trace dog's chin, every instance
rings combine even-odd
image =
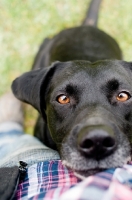
[[[103,168],[95,168],[83,170],[79,169],[74,169],[74,167],[69,163],[65,160],[63,160],[63,164],[69,169],[70,169],[74,172],[75,176],[79,178],[80,179],[84,179],[89,176],[92,175],[93,175],[100,172],[105,170],[105,168],[101,169]]]
[[[75,176],[76,176],[81,179],[83,179],[87,177],[95,174],[105,170],[106,169],[101,169],[97,168],[95,169],[90,169],[82,171],[80,170],[74,170],[74,172]]]

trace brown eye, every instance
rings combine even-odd
[[[70,98],[65,95],[60,95],[57,99],[57,101],[61,104],[68,104],[70,102]]]
[[[130,97],[131,97],[129,93],[125,92],[121,92],[121,94],[120,92],[116,98],[118,101],[123,102],[128,101],[126,100],[130,99]]]

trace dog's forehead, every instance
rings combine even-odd
[[[51,85],[52,87],[56,87],[58,85],[64,84],[69,82],[72,83],[77,84],[81,83],[80,84],[87,82],[95,82],[96,80],[96,84],[100,83],[107,82],[114,79],[120,81],[118,82],[123,82],[127,84],[127,82],[131,82],[131,78],[129,70],[126,70],[125,66],[124,68],[125,62],[121,61],[120,61],[113,60],[115,61],[106,60],[104,61],[100,61],[93,63],[92,63],[88,61],[78,61],[62,63],[60,64],[53,77],[52,78]]]

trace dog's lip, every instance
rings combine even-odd
[[[74,171],[78,173],[85,173],[96,172],[94,173],[100,172],[104,170],[106,170],[106,168],[92,168],[84,170],[79,169],[81,170],[77,169],[79,170],[71,169]]]
[[[67,166],[66,167],[75,171],[82,171],[95,170],[99,170],[104,168],[98,166],[90,168],[83,169],[79,168],[81,169],[78,168],[78,169],[71,164],[65,160],[62,160],[63,165]],[[105,167],[104,170],[106,169]]]
[[[93,175],[99,172],[106,170],[106,168],[94,167],[96,168],[92,167],[94,168],[88,168],[81,170],[83,169],[77,169],[75,168],[65,161],[63,161],[63,163],[68,169],[73,171],[75,175],[76,176],[81,179],[83,179],[91,175]]]
[[[105,168],[90,168],[92,169],[84,170],[76,170],[72,169],[74,170],[74,175],[78,178],[82,180],[83,180],[89,176],[94,175],[97,173],[101,172],[107,169]]]

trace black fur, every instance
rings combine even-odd
[[[49,147],[58,150],[64,163],[80,174],[85,176],[107,168],[121,166],[131,157],[131,143],[132,121],[132,84],[131,75],[132,64],[121,60],[122,56],[121,50],[115,40],[107,34],[95,27],[91,26],[81,26],[62,31],[52,39],[46,39],[41,46],[34,63],[32,71],[26,73],[15,80],[12,85],[13,92],[17,98],[32,105],[39,111],[40,115],[35,130],[35,135]],[[62,94],[66,96],[71,100],[66,104],[59,104],[58,97]],[[118,96],[123,91],[129,98],[123,102],[118,100]],[[97,21],[96,16],[93,20],[95,25]],[[88,22],[90,18],[84,20]],[[98,1],[94,0],[94,4]]]

